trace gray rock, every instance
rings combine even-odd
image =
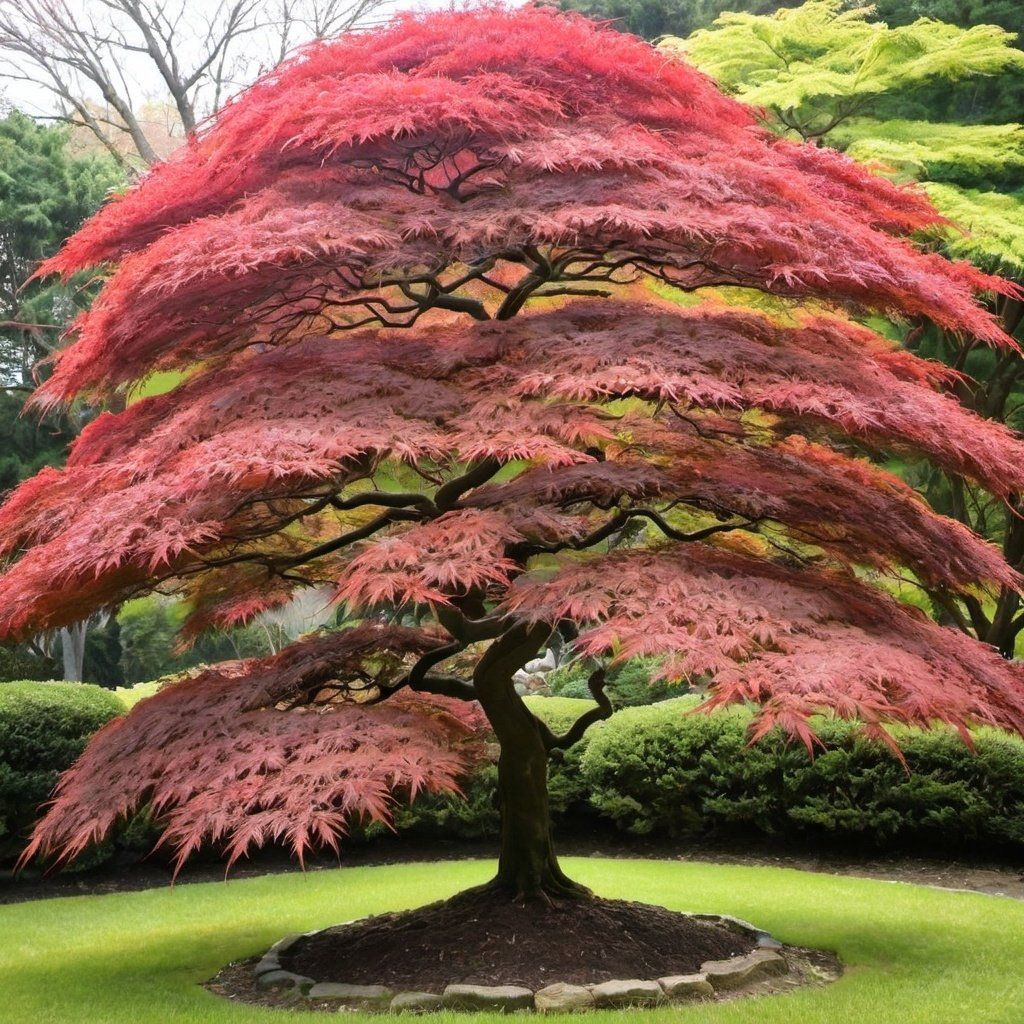
[[[389,1009],[393,1012],[421,1012],[439,1009],[442,1002],[442,997],[436,994],[424,992],[410,991],[397,993],[391,1001]]]
[[[701,999],[713,996],[714,990],[706,975],[702,973],[697,974],[679,975],[659,978],[658,982],[668,997],[675,1000],[684,999]]]
[[[695,914],[691,916],[696,920],[706,921],[712,923],[719,923],[727,927],[734,932],[748,936],[754,940],[759,948],[778,949],[782,948],[782,944],[768,933],[754,925],[742,919],[729,915]]]
[[[260,975],[257,979],[258,986],[265,989],[276,988],[294,988],[304,991],[315,984],[313,979],[283,970],[275,970]]]
[[[356,985],[340,983],[319,983],[313,985],[308,994],[311,999],[322,999],[335,1001],[341,1004],[363,1006],[380,1006],[390,1004],[395,994],[393,990],[379,985]]]
[[[701,965],[701,970],[716,991],[736,989],[761,979],[787,973],[788,968],[783,957],[775,951],[767,949],[757,949],[749,954],[728,960],[706,962]]]
[[[302,933],[295,933],[286,936],[281,939],[272,946],[268,952],[267,956],[274,954],[279,955],[289,949],[302,938],[305,937]]]
[[[521,671],[527,674],[541,674],[549,672],[556,668],[558,663],[558,656],[556,651],[550,648],[546,648],[543,656],[539,658],[531,660],[524,665]]]
[[[275,971],[281,971],[281,965],[277,956],[272,952],[264,955],[254,968],[254,973],[259,976]]]
[[[535,1009],[540,1012],[566,1012],[592,1009],[595,1005],[595,998],[592,992],[587,988],[566,983],[557,982],[535,992],[534,1001]]]
[[[485,1009],[505,1012],[533,1008],[534,992],[529,989],[513,986],[448,985],[444,990],[442,1004],[445,1008],[466,1009]]]
[[[663,1000],[665,995],[660,985],[655,981],[649,980],[630,979],[628,980],[613,980],[589,987],[598,1007],[607,1007],[654,1004]]]

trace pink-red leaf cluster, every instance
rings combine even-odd
[[[175,848],[177,867],[204,842],[223,846],[230,864],[254,848],[274,841],[290,846],[300,857],[311,847],[335,847],[353,823],[389,822],[396,799],[413,799],[421,792],[458,792],[457,780],[478,757],[484,721],[474,704],[404,692],[381,704],[317,701],[317,696],[350,682],[395,685],[417,657],[443,642],[438,636],[409,629],[365,626],[300,642],[273,658],[228,664],[170,685],[100,730],[76,765],[62,777],[48,813],[36,829],[22,860],[41,854],[71,859],[107,834],[116,823],[146,804],[162,829],[161,841]],[[299,706],[281,710],[282,701],[300,700]]]
[[[689,289],[711,284],[740,284],[798,298],[817,297],[935,322],[998,344],[1012,344],[974,299],[977,291],[1011,286],[913,247],[903,235],[938,219],[922,193],[894,186],[834,152],[779,141],[757,127],[749,110],[722,96],[695,70],[627,36],[551,10],[489,8],[401,17],[385,28],[314,47],[249,90],[185,148],[98,214],[42,269],[66,273],[113,259],[121,262],[41,394],[51,402],[118,387],[156,368],[186,365],[249,345],[278,343],[310,333],[372,321],[408,323],[421,315],[422,300],[409,305],[409,285],[423,298],[448,293],[467,266],[484,283],[482,269],[495,263],[564,281],[615,281],[630,270],[655,274]]]

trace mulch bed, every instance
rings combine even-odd
[[[537,990],[555,981],[584,985],[629,978],[654,979],[662,976],[695,973],[704,961],[725,959],[751,951],[753,940],[721,924],[702,921],[655,906],[615,900],[594,899],[515,903],[506,896],[471,892],[409,912],[385,914],[327,930],[302,939],[281,956],[282,968],[318,981],[384,985],[392,988],[441,993],[447,984],[514,985]]]

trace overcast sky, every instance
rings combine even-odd
[[[123,54],[118,64],[118,70],[127,87],[119,91],[130,94],[134,107],[151,100],[158,101],[167,99],[167,91],[156,70],[145,58],[137,55]],[[1,94],[6,103],[33,116],[52,116],[58,109],[53,94],[44,88],[36,75],[37,81],[0,80]],[[266,68],[274,63],[270,56],[274,49],[274,33],[269,31],[261,34],[252,34],[236,42],[235,47],[237,59],[248,66],[238,74],[243,84],[248,84],[260,67]],[[421,10],[449,6],[449,0],[387,0],[364,20],[363,24],[378,24],[400,10]],[[69,9],[79,18],[94,17],[99,25],[109,13],[102,0],[64,0]],[[199,16],[216,8],[220,0],[176,0],[185,3],[188,16]],[[0,51],[0,71],[12,67],[10,55]],[[92,99],[101,99],[96,89],[83,86],[80,91]],[[187,39],[184,32],[181,37],[183,52],[187,56]],[[274,0],[267,0],[267,8],[273,7]]]

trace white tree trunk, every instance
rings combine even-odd
[[[89,620],[84,620],[69,627],[61,627],[60,632],[63,663],[63,678],[67,681],[81,682],[83,677],[83,669],[85,646],[85,641]]]

